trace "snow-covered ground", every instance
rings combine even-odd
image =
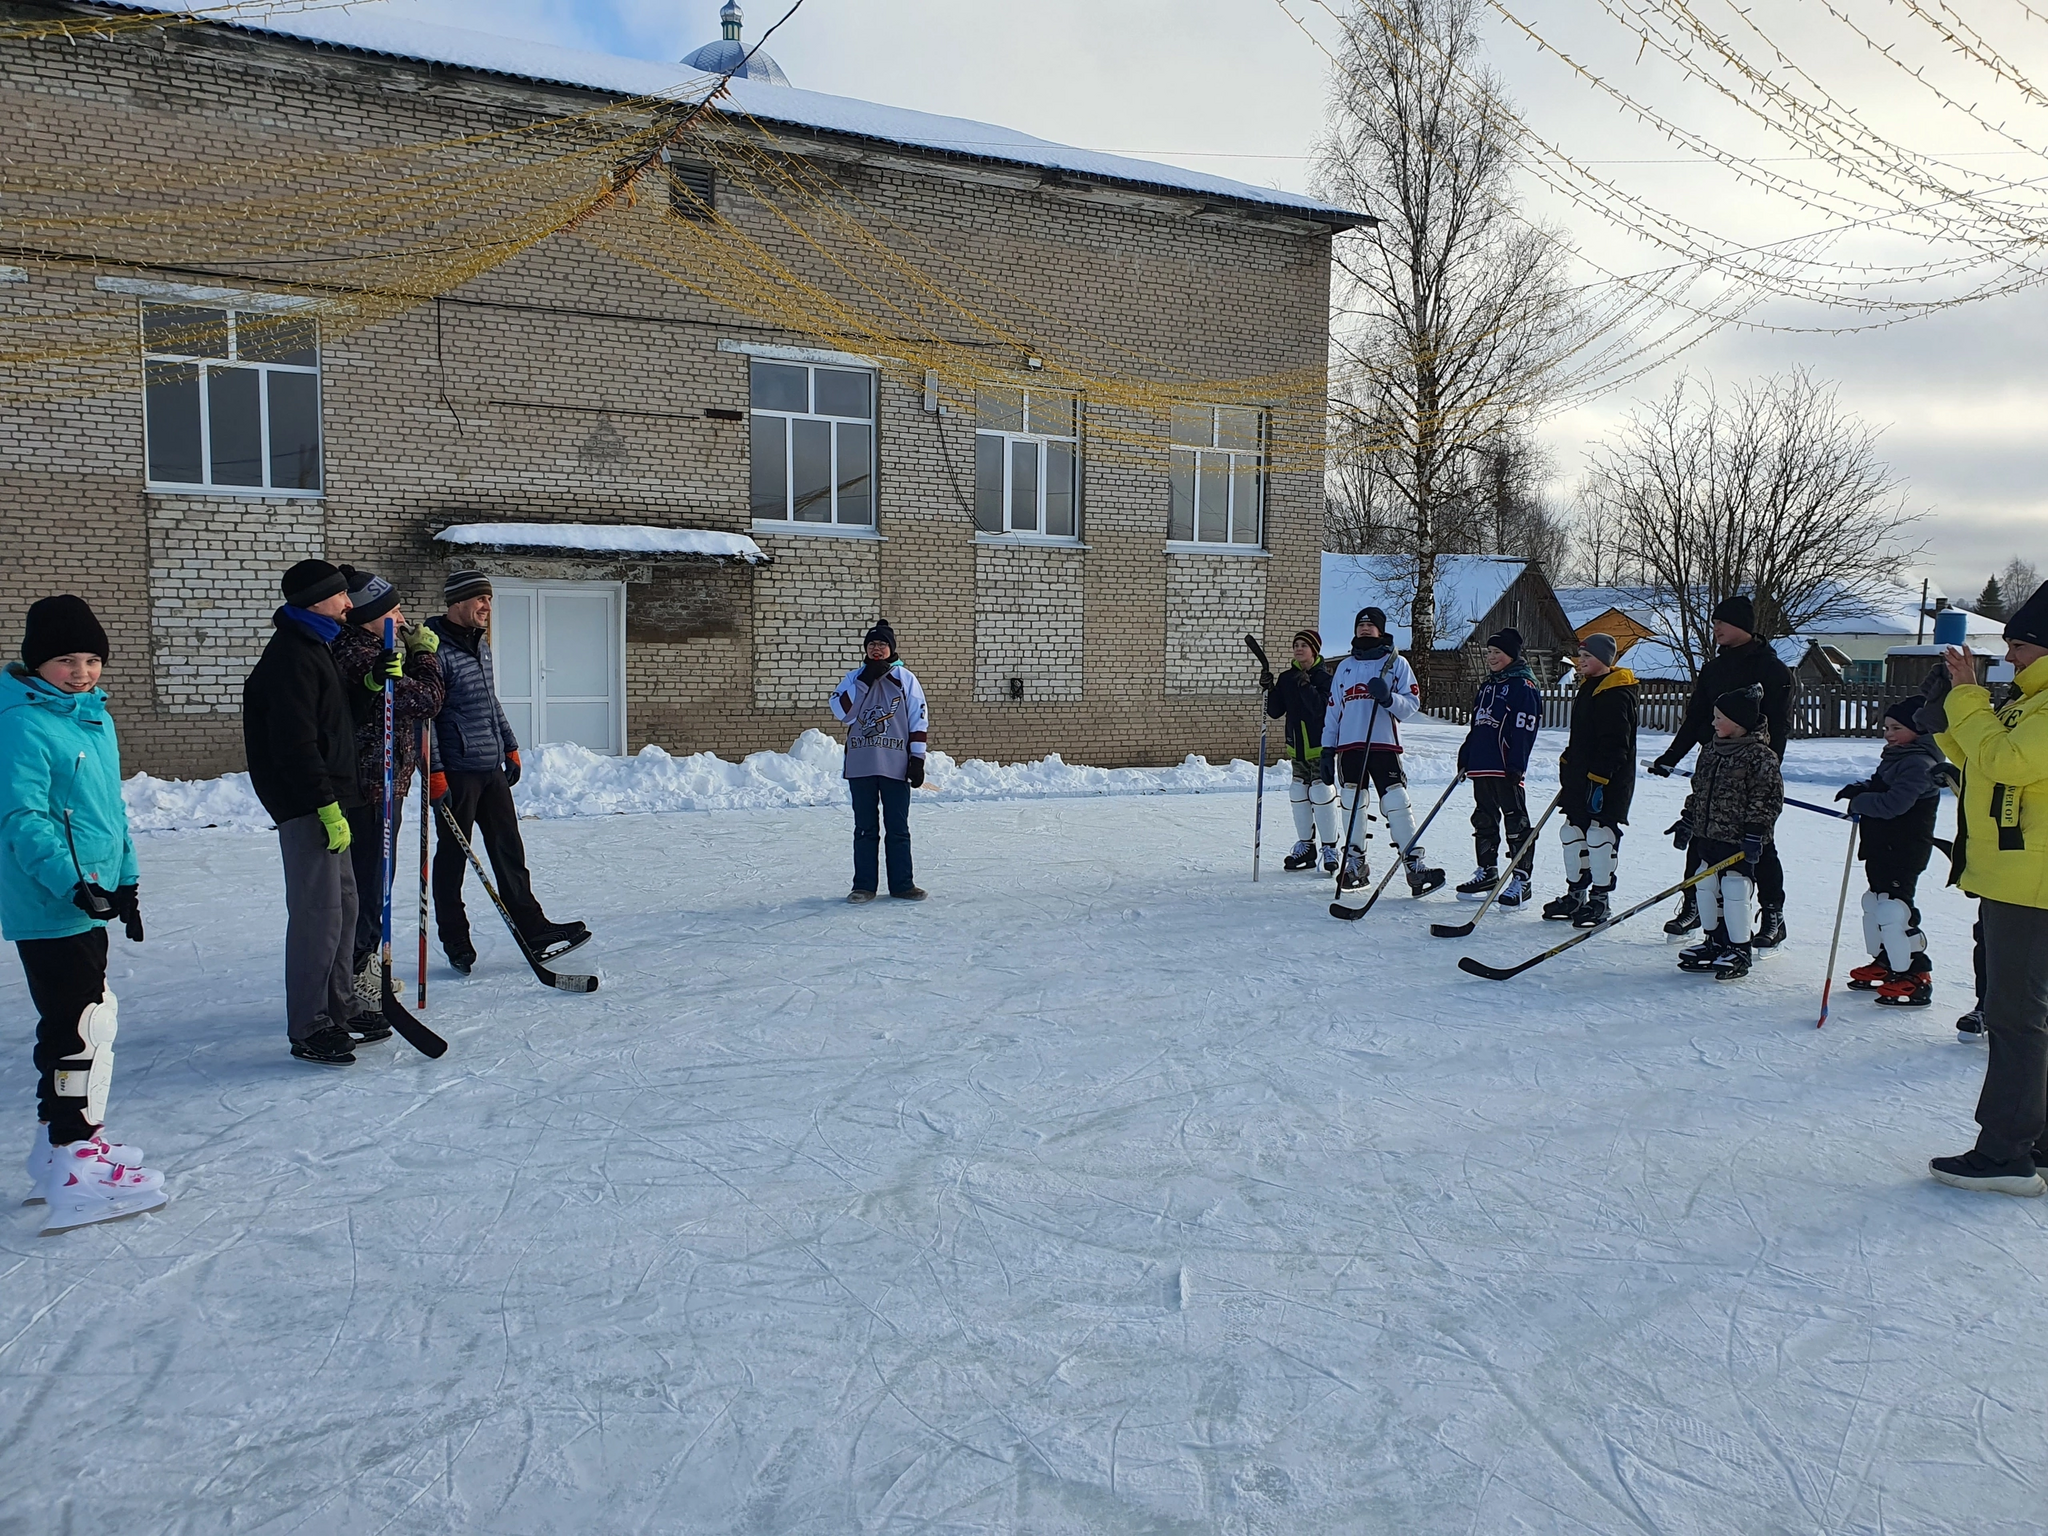
[[[1248,882],[1251,799],[1226,768],[1214,793],[921,800],[914,815],[923,903],[846,907],[848,817],[838,805],[531,820],[525,833],[550,912],[589,920],[603,989],[584,999],[542,991],[490,926],[471,980],[434,965],[429,1019],[453,1044],[439,1063],[386,1043],[345,1071],[291,1062],[277,1012],[281,915],[273,838],[247,829],[152,834],[141,850],[148,944],[114,943],[123,1024],[113,1126],[167,1172],[172,1204],[144,1218],[43,1240],[28,1209],[0,1225],[0,1530],[236,1532],[2040,1532],[2048,1523],[2048,1202],[1972,1196],[1930,1183],[1925,1157],[1966,1147],[1982,1057],[1950,1028],[1968,998],[1968,903],[1930,877],[1923,893],[1940,979],[1935,1009],[1894,1013],[1842,993],[1828,1028],[1812,1029],[1843,848],[1841,823],[1787,811],[1793,939],[1739,986],[1677,974],[1672,943],[1646,918],[1504,985],[1459,974],[1458,954],[1520,959],[1562,936],[1531,913],[1489,917],[1469,942],[1430,939],[1427,924],[1471,909],[1392,894],[1361,924],[1330,921],[1324,882],[1280,872],[1286,805],[1268,796],[1266,878]],[[1622,870],[1625,899],[1677,878],[1665,826],[1684,785],[1644,780]],[[11,962],[0,977],[14,1095],[0,1131],[27,1147],[27,999]],[[1795,773],[1819,799],[1875,756],[1862,742],[1795,745]],[[1433,801],[1457,733],[1425,726],[1415,737],[1418,798]],[[1455,876],[1470,862],[1462,797],[1427,840]],[[1546,832],[1541,886],[1557,886],[1555,840]]]

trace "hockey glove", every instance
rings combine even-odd
[[[345,815],[337,803],[331,802],[318,808],[317,814],[326,832],[328,852],[333,853],[343,853],[349,848],[352,838]]]
[[[438,633],[423,623],[411,627],[405,636],[404,643],[407,651],[432,655],[437,653],[440,643],[440,638]]]
[[[1326,785],[1334,787],[1335,781],[1336,764],[1334,751],[1325,751],[1319,762],[1319,769],[1321,781]]]
[[[97,921],[105,922],[113,919],[117,914],[114,894],[100,887],[94,882],[82,880],[75,885],[72,897],[73,904]]]
[[[504,766],[508,787],[515,787],[520,781],[523,771],[518,749],[514,748],[505,755]]]
[[[1759,863],[1763,846],[1762,834],[1756,833],[1748,833],[1743,837],[1741,845],[1744,859],[1747,865],[1753,868]]]
[[[1276,685],[1273,674],[1268,670],[1262,667],[1260,675],[1260,686],[1263,691],[1270,695]]]
[[[1366,684],[1368,695],[1383,708],[1391,706],[1391,688],[1383,676],[1374,675]]]
[[[429,775],[429,790],[430,800],[436,802],[445,799],[448,793],[448,786],[446,777],[443,772],[435,771]]]
[[[1672,774],[1674,765],[1659,759],[1648,765],[1647,771],[1654,776],[1662,778],[1669,778]]]
[[[907,775],[909,786],[914,790],[922,787],[925,781],[925,757],[913,755],[909,761]]]
[[[381,693],[387,678],[394,680],[400,679],[404,676],[402,652],[395,648],[383,648],[374,666],[364,677],[364,686],[372,692]]]
[[[113,894],[116,913],[122,920],[126,935],[130,941],[138,943],[144,941],[144,931],[139,909],[139,893],[137,884],[127,884],[118,888]]]
[[[1693,830],[1689,822],[1683,816],[1665,830],[1672,838],[1674,848],[1683,851],[1689,845]]]

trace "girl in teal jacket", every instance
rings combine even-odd
[[[31,608],[21,662],[9,665],[0,681],[0,934],[17,944],[37,1013],[38,1133],[29,1157],[30,1199],[49,1202],[48,1232],[162,1205],[161,1175],[139,1168],[140,1154],[101,1137],[117,1021],[115,999],[106,986],[107,921],[119,916],[131,941],[143,938],[137,894],[137,863],[122,796],[118,739],[98,682],[108,647],[104,631],[83,600],[68,595],[41,600]]]

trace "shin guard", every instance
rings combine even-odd
[[[84,1047],[79,1054],[58,1064],[53,1074],[55,1095],[60,1098],[85,1099],[85,1119],[96,1128],[103,1124],[114,1061],[113,1043],[118,1031],[117,999],[110,989],[104,989],[101,1001],[84,1009],[77,1028]]]

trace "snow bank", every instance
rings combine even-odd
[[[668,528],[645,525],[607,525],[512,523],[486,523],[452,526],[435,535],[438,542],[451,545],[614,553],[696,555],[742,559],[756,565],[767,559],[758,545],[748,536],[708,530]]]

